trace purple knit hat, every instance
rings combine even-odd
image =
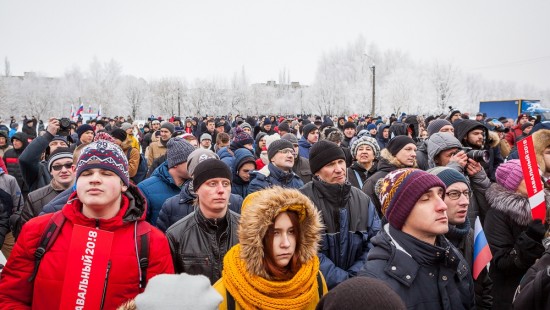
[[[422,195],[426,193],[430,188],[437,187],[446,188],[445,184],[436,176],[419,169],[405,168],[407,169],[400,169],[390,172],[385,178],[378,181],[376,185],[376,189],[381,205],[382,212],[390,224],[395,228],[401,230],[413,208]]]
[[[236,127],[235,132],[235,137],[234,135],[233,142],[234,142],[241,147],[244,147],[244,145],[249,144],[254,144],[254,139],[240,127]]]
[[[524,179],[520,159],[513,159],[499,165],[495,173],[497,183],[507,189],[507,190],[515,192],[522,180]]]
[[[76,179],[78,179],[82,172],[91,169],[96,168],[108,170],[117,174],[126,186],[129,186],[128,162],[126,156],[120,147],[115,144],[105,140],[99,140],[99,141],[91,143],[83,149],[78,159],[76,167]]]

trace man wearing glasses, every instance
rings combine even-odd
[[[471,271],[473,267],[474,237],[473,223],[468,218],[467,214],[472,194],[469,182],[464,175],[453,169],[445,167],[438,167],[428,170],[428,172],[435,175],[445,183],[446,189],[444,201],[447,206],[447,213],[449,229],[445,236],[462,254],[466,260]],[[487,268],[484,268],[477,279],[474,281],[476,296],[476,305],[477,309],[492,309],[493,299],[491,294],[492,286],[492,281],[489,276]]]
[[[304,185],[303,181],[292,171],[295,159],[295,150],[292,143],[287,140],[280,139],[272,142],[267,148],[269,164],[257,171],[250,172],[251,180],[249,187],[249,194],[262,189],[274,186],[280,186],[284,188],[292,188],[299,189]]]
[[[428,164],[429,168],[442,167],[446,167],[451,168],[464,175],[468,180],[471,187],[472,196],[469,202],[469,206],[467,214],[470,223],[475,223],[475,219],[478,215],[482,224],[483,224],[486,212],[490,207],[485,197],[485,193],[491,183],[485,171],[480,163],[471,158],[468,158],[467,153],[463,150],[460,142],[455,136],[450,133],[444,132],[433,133],[426,142],[428,157]]]
[[[47,166],[52,178],[49,184],[30,193],[29,194],[25,202],[21,212],[21,226],[33,218],[39,215],[42,211],[44,206],[65,190],[73,186],[75,178],[75,169],[73,165],[73,154],[69,148],[63,147],[62,148],[58,148],[49,156],[48,166]],[[18,235],[19,231],[16,232]]]

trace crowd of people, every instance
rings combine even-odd
[[[80,282],[75,308],[99,301],[102,309],[171,309],[178,306],[199,309],[514,309],[547,309],[550,305],[550,255],[547,218],[534,220],[516,143],[532,134],[547,208],[550,202],[550,124],[522,113],[516,120],[479,113],[474,117],[453,109],[446,115],[423,116],[402,114],[383,117],[291,115],[151,118],[144,124],[122,117],[72,122],[68,129],[58,118],[50,118],[46,124],[33,118],[0,126],[0,245],[8,263],[0,267],[0,309],[44,308],[57,309],[66,304],[72,250],[81,227],[89,228],[91,233],[110,232],[113,241],[104,256],[106,271],[92,268],[92,272],[103,277],[100,284],[86,278]],[[492,255],[492,261],[474,276],[474,222],[482,224]]]

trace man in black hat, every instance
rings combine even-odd
[[[366,261],[371,238],[380,230],[380,220],[373,204],[370,203],[370,198],[359,189],[353,186],[347,181],[345,155],[341,147],[334,143],[326,140],[322,140],[312,146],[309,160],[311,171],[314,175],[312,180],[299,190],[309,198],[321,212],[325,228],[319,253],[320,261],[320,269],[324,276],[329,289],[333,288],[340,283],[356,275]]]
[[[228,250],[238,242],[237,229],[240,216],[232,211],[228,207],[231,194],[231,172],[228,166],[218,159],[210,158],[199,163],[193,171],[193,188],[197,196],[196,211],[190,214],[170,227],[166,233],[170,246],[174,263],[174,269],[176,273],[186,273],[194,275],[204,275],[210,279],[212,285],[220,278],[223,267],[223,259]]]

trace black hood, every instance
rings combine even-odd
[[[487,139],[488,135],[488,131],[487,127],[483,124],[477,121],[468,119],[458,119],[460,120],[456,120],[453,124],[455,137],[464,145],[463,139],[467,136],[468,132],[469,132],[477,128],[482,129],[485,131],[485,138]]]

